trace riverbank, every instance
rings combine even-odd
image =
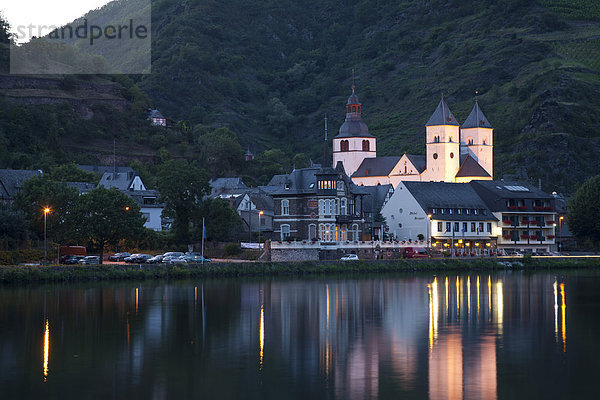
[[[211,263],[203,265],[121,265],[71,266],[0,266],[0,284],[39,282],[79,282],[109,280],[142,280],[155,279],[166,280],[213,277],[264,276],[322,274],[339,274],[343,273],[356,274],[368,273],[428,271],[432,272],[498,270],[534,270],[600,268],[600,258],[582,258],[572,259],[568,258],[548,259],[523,258],[498,260],[494,259],[462,260],[428,260],[412,261],[332,262],[249,263]]]

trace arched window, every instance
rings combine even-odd
[[[289,215],[289,200],[285,199],[284,198],[281,202],[281,215]]]
[[[342,140],[340,143],[340,151],[343,152],[348,152],[349,150],[349,141],[347,140]]]
[[[280,237],[282,241],[289,237],[290,237],[290,225],[284,224],[282,224],[281,227],[281,233]]]
[[[482,144],[485,145],[486,145],[486,138],[483,138]]]
[[[308,232],[308,236],[309,234],[308,240],[313,240],[317,238],[316,224],[310,224],[309,227]]]
[[[450,134],[449,138],[449,142],[453,142],[453,138]]]
[[[362,151],[370,151],[370,144],[368,140],[363,140],[362,143]]]
[[[358,224],[353,224],[352,227],[352,238],[354,241],[358,241],[359,239],[359,231]]]

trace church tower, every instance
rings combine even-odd
[[[362,121],[361,112],[361,104],[355,92],[355,88],[353,84],[351,96],[348,99],[346,107],[346,116],[345,121],[340,128],[338,135],[333,138],[333,164],[335,167],[340,160],[343,165],[346,173],[349,177],[357,170],[364,159],[376,157],[376,138],[369,133],[367,125]]]
[[[460,149],[459,124],[450,110],[442,97],[438,106],[426,125],[426,162],[427,168],[423,181],[431,181],[454,182],[455,178],[460,166]]]
[[[493,128],[481,110],[476,99],[475,105],[467,119],[461,127],[461,139],[462,143],[461,150],[464,155],[469,155],[493,178]]]

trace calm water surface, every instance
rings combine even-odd
[[[14,287],[0,287],[0,399],[106,399],[117,398],[170,399],[200,398],[345,399],[385,398],[460,399],[600,398],[600,273],[585,271],[538,273],[372,275],[361,277],[278,278],[192,281],[172,283],[108,283]]]

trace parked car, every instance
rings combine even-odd
[[[134,259],[141,254],[139,253],[133,253],[135,254],[131,254],[131,255],[124,258],[123,261],[127,263],[131,263],[135,262],[132,260]]]
[[[147,264],[154,264],[163,262],[163,255],[157,255],[147,260],[146,261]]]
[[[417,247],[405,247],[403,251],[403,258],[410,259],[424,258],[428,258],[428,254],[425,248]]]
[[[118,252],[120,253],[115,253],[115,254],[108,257],[108,260],[113,261],[122,261],[127,257],[131,256],[131,253],[127,252]]]
[[[346,254],[340,258],[340,260],[345,261],[355,261],[359,260],[358,255],[354,254]]]
[[[78,261],[81,264],[99,264],[100,262],[100,257],[98,256],[87,256]]]
[[[168,252],[163,255],[162,263],[170,263],[171,260],[182,256],[185,254],[182,252]]]
[[[149,254],[137,253],[139,254],[135,254],[130,257],[129,256],[130,263],[146,263],[147,260],[153,257],[153,256]]]
[[[182,257],[189,263],[194,263],[211,262],[211,259],[204,257],[200,254],[195,253],[191,253],[184,256]]]
[[[74,264],[78,264],[80,260],[82,260],[85,256],[70,255],[68,256],[61,257],[61,263],[64,264],[70,265]]]

